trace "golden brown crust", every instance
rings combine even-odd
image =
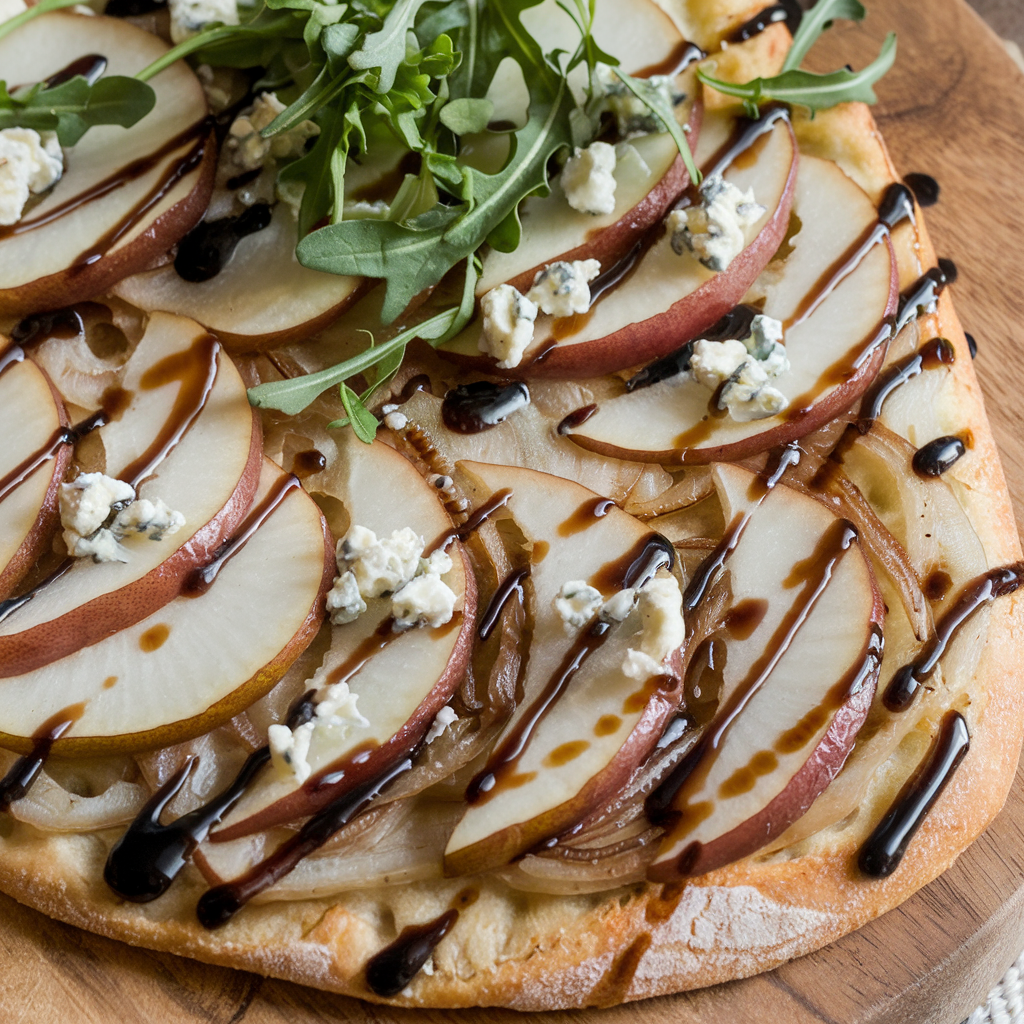
[[[965,710],[972,733],[971,751],[914,839],[912,852],[890,878],[871,881],[856,873],[855,852],[913,766],[913,752],[896,754],[895,769],[875,779],[853,824],[827,829],[799,846],[800,856],[784,851],[746,859],[681,886],[636,885],[593,896],[556,897],[517,892],[494,880],[481,883],[481,895],[436,953],[431,973],[421,972],[394,1004],[413,1006],[503,1005],[525,1010],[612,1004],[746,977],[823,946],[899,904],[950,866],[998,813],[1013,778],[1024,729],[1024,698],[1015,680],[1024,633],[1024,601],[1013,597],[993,605],[985,646],[969,689],[977,698]],[[330,898],[254,905],[219,932],[206,932],[196,922],[193,909],[204,882],[192,867],[164,899],[144,907],[118,902],[101,882],[103,859],[112,836],[78,835],[54,837],[17,822],[0,843],[0,889],[56,918],[126,941],[375,1000],[361,978],[366,960],[407,924],[441,913],[462,883],[436,880]],[[922,330],[951,339],[957,351],[948,415],[974,435],[974,449],[947,474],[982,541],[990,566],[1019,559],[1020,547],[1009,498],[966,343],[948,294],[942,294],[936,314],[922,321]],[[867,108],[857,105],[830,111],[796,127],[805,151],[837,160],[875,199],[897,177]],[[747,4],[719,1],[699,38],[704,42],[749,13]],[[934,253],[919,217],[917,227],[916,272],[903,260],[906,277],[934,264]],[[685,24],[691,8],[705,12],[713,5],[678,2]]]

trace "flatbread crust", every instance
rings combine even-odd
[[[127,942],[372,1000],[416,1007],[506,1006],[525,1011],[609,1005],[750,976],[822,947],[894,907],[947,869],[999,812],[1013,779],[1024,728],[1024,697],[1015,679],[1024,633],[1024,600],[1015,596],[993,604],[985,643],[963,712],[972,735],[971,751],[917,834],[899,870],[885,880],[865,879],[853,867],[857,851],[920,758],[920,749],[903,745],[871,783],[860,814],[780,852],[750,857],[681,886],[641,884],[583,897],[524,893],[488,879],[428,965],[396,999],[382,1000],[367,989],[362,974],[367,960],[408,924],[431,919],[446,910],[465,880],[436,880],[315,900],[258,903],[214,933],[196,922],[194,904],[207,884],[190,865],[167,895],[148,905],[119,902],[102,881],[103,861],[119,832],[55,835],[9,819],[0,820],[0,890],[54,918]],[[1020,559],[1020,547],[1009,498],[966,342],[947,292],[934,315],[921,321],[923,334],[951,339],[957,354],[942,416],[974,436],[973,450],[947,473],[994,567]],[[803,151],[836,160],[875,199],[898,177],[867,107],[852,104],[795,124]],[[759,8],[732,0],[678,0],[667,5],[690,38],[709,48]],[[781,63],[789,33],[777,25],[743,46],[730,47],[718,70],[733,77],[772,73]],[[917,250],[901,253],[901,288],[934,263],[934,253],[919,215],[916,227]]]

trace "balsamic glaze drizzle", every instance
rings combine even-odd
[[[238,879],[211,888],[199,900],[196,910],[198,921],[206,928],[212,930],[223,926],[254,897],[288,874],[300,861],[320,847],[370,805],[394,781],[411,768],[418,749],[366,783],[347,792],[308,820],[296,834]]]
[[[392,997],[400,993],[420,971],[436,948],[458,920],[460,910],[451,908],[433,920],[424,924],[406,926],[395,941],[376,954],[367,964],[365,970],[366,982],[371,991],[382,997]]]
[[[934,205],[940,200],[941,189],[938,182],[932,176],[922,173],[915,172],[905,175],[904,180],[913,192],[919,204],[923,209]]]
[[[485,641],[489,638],[497,624],[505,607],[513,596],[517,594],[519,602],[523,602],[523,584],[530,575],[531,567],[527,565],[513,571],[500,583],[486,609],[480,617],[477,634],[480,639]]]
[[[230,785],[203,805],[166,825],[160,824],[160,817],[167,805],[179,791],[198,761],[197,755],[192,757],[157,790],[109,853],[104,870],[104,879],[113,892],[126,900],[137,903],[151,902],[167,891],[196,848],[206,837],[208,833],[239,800],[252,780],[271,759],[269,744],[251,753]],[[314,690],[309,690],[292,706],[287,719],[287,726],[293,730],[311,719],[315,713]]]
[[[976,340],[972,334],[965,332],[965,338],[967,342],[970,354],[973,361],[977,356],[978,348]]]
[[[242,239],[267,228],[272,221],[272,209],[270,205],[261,203],[252,206],[239,215],[212,221],[202,221],[181,240],[174,263],[175,270],[179,277],[190,283],[200,283],[216,277],[230,260]]]
[[[55,73],[45,80],[44,87],[48,89],[62,85],[79,76],[83,76],[91,87],[103,75],[109,62],[106,57],[98,54],[88,54],[73,61],[63,69]]]
[[[485,767],[470,781],[464,797],[469,804],[482,803],[497,795],[503,783],[511,778],[537,727],[552,709],[590,655],[601,647],[614,626],[612,622],[597,617],[577,638],[566,654],[559,668],[535,699],[527,706],[517,722],[491,755]],[[661,568],[671,569],[675,561],[674,547],[659,534],[653,533],[644,538],[627,556],[604,567],[598,574],[610,589],[642,588]]]
[[[85,704],[78,704],[60,711],[45,722],[34,735],[32,748],[29,754],[20,757],[0,781],[0,813],[6,813],[12,803],[25,797],[37,777],[49,755],[53,745],[84,713]]]
[[[991,570],[965,586],[958,598],[936,625],[935,635],[929,640],[916,660],[898,670],[888,684],[883,694],[883,704],[892,712],[903,712],[911,706],[920,688],[931,676],[958,630],[983,606],[998,598],[1015,592],[1024,582],[1024,561]]]
[[[504,384],[487,381],[479,381],[458,386],[446,392],[442,405],[442,419],[447,428],[457,433],[472,434],[488,430],[503,422],[512,414],[530,403],[530,392],[526,384],[518,381]]]
[[[886,878],[899,866],[909,844],[930,810],[951,779],[970,748],[970,738],[965,719],[956,711],[949,711],[943,719],[940,731],[927,755],[903,788],[896,800],[862,847],[857,861],[862,873],[874,878]]]
[[[950,342],[942,338],[935,338],[925,344],[916,352],[894,364],[881,375],[866,396],[862,404],[861,418],[869,423],[879,417],[885,402],[893,392],[926,369],[936,368],[942,365],[952,365],[955,361],[955,350]]]
[[[803,15],[803,9],[797,0],[780,0],[782,1],[766,8],[738,28],[729,39],[730,43],[739,43],[747,41],[765,31],[770,25],[780,22],[785,22],[791,34],[795,33],[801,23]]]
[[[912,467],[918,475],[927,478],[939,477],[953,466],[967,452],[967,447],[962,439],[956,436],[942,436],[926,444],[915,453],[912,460]]]

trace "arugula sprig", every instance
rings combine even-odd
[[[888,33],[877,59],[860,71],[843,69],[827,74],[818,74],[798,69],[799,65],[818,38],[838,18],[861,21],[867,12],[859,0],[820,0],[804,15],[780,75],[768,78],[758,78],[743,84],[732,83],[716,78],[701,68],[696,75],[705,84],[725,94],[742,99],[748,116],[757,117],[761,103],[771,100],[807,107],[813,112],[833,107],[844,102],[857,101],[873,104],[878,100],[873,87],[890,69],[895,61],[897,47],[895,33]]]
[[[10,93],[5,82],[0,81],[0,130],[14,127],[29,128],[39,131],[56,131],[60,144],[65,147],[74,146],[90,127],[109,124],[131,127],[149,113],[155,105],[155,95],[151,87],[130,77],[120,76],[101,77],[92,84],[85,76],[79,75],[53,87],[47,87],[46,83],[16,88]]]

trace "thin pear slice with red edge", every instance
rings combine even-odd
[[[561,694],[535,726],[519,758],[495,772],[495,783],[467,807],[446,848],[445,874],[469,874],[499,866],[578,823],[621,787],[654,746],[681,697],[675,652],[671,652],[663,666],[665,674],[638,681],[621,671],[628,648],[640,648],[643,629],[640,612],[635,609],[582,663]],[[496,751],[532,715],[536,699],[562,671],[580,641],[567,633],[553,602],[566,582],[585,579],[609,597],[621,587],[621,573],[655,535],[644,524],[575,483],[530,470],[460,462],[459,468],[473,483],[477,503],[506,488],[512,491],[507,507],[517,527],[533,545],[532,594],[533,635],[518,709],[494,745]]]
[[[258,485],[261,459],[261,433],[237,369],[213,339],[193,320],[155,313],[127,368],[120,396],[126,408],[98,431],[106,456],[105,470],[109,476],[129,479],[140,471],[144,478],[137,490],[141,498],[159,499],[185,516],[185,526],[157,541],[137,534],[123,539],[128,561],[97,564],[88,558],[74,560],[66,572],[33,592],[31,598],[0,622],[0,678],[22,674],[70,654],[143,619],[177,596],[186,574],[209,558],[247,513]],[[181,437],[167,425],[187,426]]]
[[[887,236],[804,318],[785,328],[785,345],[791,369],[770,383],[789,399],[789,407],[776,416],[740,423],[727,414],[712,415],[712,393],[686,373],[603,402],[582,424],[565,431],[575,443],[602,455],[667,464],[688,464],[741,459],[812,432],[849,406],[865,391],[880,369],[887,347],[879,342],[886,318],[894,312],[898,298],[897,268]],[[806,299],[815,297],[835,266],[878,222],[878,212],[868,196],[834,163],[803,155],[800,162],[793,211],[801,226],[776,282],[769,287],[763,313],[788,325]]]
[[[63,402],[46,374],[30,360],[17,358],[18,350],[12,347],[0,353],[0,437],[5,438],[0,450],[0,600],[7,598],[49,544],[58,519],[58,486],[66,473],[72,450],[71,443],[61,443],[61,434],[68,425],[67,413]],[[5,354],[11,361],[4,370]]]
[[[716,709],[699,743],[647,805],[668,831],[647,875],[653,880],[669,881],[705,873],[755,852],[797,820],[837,775],[850,752],[873,699],[881,657],[882,597],[852,527],[816,500],[779,484],[765,496],[757,476],[739,467],[723,464],[715,468],[716,487],[736,545],[725,558],[721,577],[709,587],[729,587],[724,609],[714,616],[710,636],[692,636],[687,678],[705,687],[714,673],[700,673],[703,656],[692,647],[714,637],[726,645]]]
[[[542,314],[536,320],[533,340],[519,365],[503,373],[525,377],[578,378],[610,373],[664,356],[696,336],[737,305],[780,246],[787,231],[797,175],[798,157],[796,142],[788,119],[779,117],[742,158],[736,160],[723,171],[723,176],[743,191],[752,187],[756,201],[767,209],[764,215],[745,231],[746,246],[723,272],[710,272],[690,253],[676,254],[667,231],[661,234],[620,282],[597,299],[587,314],[558,318]],[[477,317],[456,339],[439,350],[462,362],[494,368],[494,360],[481,356],[482,318]]]
[[[353,623],[332,626],[332,645],[321,667],[326,681],[346,681],[357,698],[357,710],[369,724],[314,731],[307,759],[313,772],[303,785],[273,770],[263,773],[213,837],[213,841],[226,841],[315,813],[349,790],[377,776],[417,746],[462,679],[472,650],[476,607],[476,583],[462,545],[455,541],[449,548],[454,568],[442,578],[456,595],[455,615],[449,624],[434,628],[425,626],[382,637],[377,628],[388,624],[392,610],[389,598],[369,599],[367,611]],[[340,438],[338,455],[325,470],[305,479],[306,488],[328,507],[339,500],[343,504],[346,524],[368,527],[381,538],[409,526],[430,544],[451,529],[451,521],[438,499],[438,493],[403,456],[382,442],[365,445],[348,432]]]
[[[631,139],[615,164],[615,208],[611,213],[595,215],[574,210],[567,202],[560,177],[551,182],[551,195],[526,199],[519,210],[523,233],[519,245],[509,253],[491,249],[486,253],[476,291],[478,298],[505,281],[526,294],[538,273],[553,262],[595,259],[608,268],[625,256],[647,230],[658,221],[689,184],[688,172],[674,140],[668,133],[656,133]],[[701,103],[688,102],[679,114],[685,124],[691,148],[696,148],[701,118]],[[692,75],[687,92],[693,95]]]
[[[157,95],[155,108],[131,128],[101,126],[92,128],[76,145],[65,151],[65,173],[55,186],[12,227],[0,228],[0,312],[22,314],[64,306],[100,294],[120,279],[153,263],[199,221],[211,195],[216,158],[203,90],[187,64],[181,60],[156,76],[150,84]],[[8,84],[41,82],[87,54],[102,54],[107,60],[106,75],[134,75],[166,52],[168,47],[155,36],[120,19],[58,11],[41,16],[0,40],[0,67]]]
[[[54,753],[73,757],[150,749],[172,745],[206,732],[234,716],[268,692],[316,634],[322,620],[325,594],[334,575],[331,535],[317,506],[298,485],[286,488],[290,479],[269,460],[264,460],[253,516],[260,521],[249,537],[221,565],[211,586],[197,596],[180,596],[150,616],[101,641],[29,673],[3,679],[4,701],[0,716],[0,746],[23,753],[31,749],[33,734],[43,722],[65,715],[74,722],[54,746]],[[248,521],[239,531],[240,538],[248,534]]]
[[[172,264],[126,278],[116,286],[113,293],[143,310],[164,310],[188,316],[201,323],[233,352],[257,351],[304,339],[332,322],[364,293],[369,283],[365,278],[334,275],[302,267],[294,254],[298,240],[296,215],[288,203],[280,202],[274,208],[269,226],[241,239],[234,252],[218,274],[206,282],[192,283],[181,278]]]

